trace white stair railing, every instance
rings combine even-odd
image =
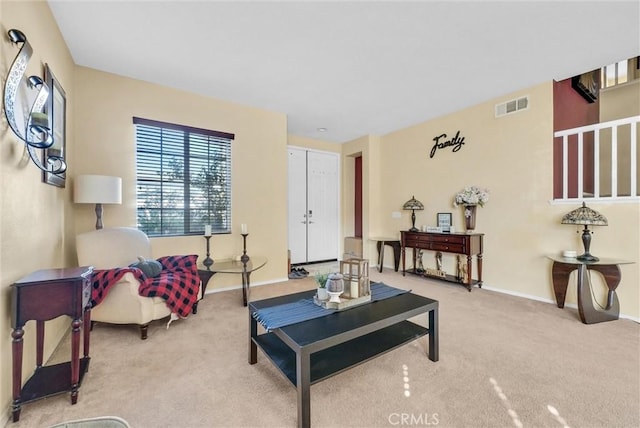
[[[562,197],[555,200],[575,201],[583,199],[609,201],[631,201],[640,200],[640,196],[638,192],[638,125],[640,121],[640,115],[626,118],[554,132],[554,137],[562,137]],[[593,133],[593,171],[584,171],[591,166],[585,166],[585,136],[589,133]],[[577,171],[577,196],[569,196],[569,169]],[[593,193],[584,191],[585,175],[593,177]],[[569,161],[569,152],[571,144],[577,144],[576,150],[577,156],[570,166]],[[577,137],[570,140],[571,135]],[[623,181],[619,184],[619,176]]]

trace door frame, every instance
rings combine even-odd
[[[338,162],[338,166],[337,170],[338,174],[338,186],[336,198],[338,215],[337,224],[337,238],[336,259],[340,261],[341,257],[340,257],[342,246],[341,242],[343,217],[342,204],[342,200],[343,184],[342,180],[343,170],[343,163],[342,154],[339,152],[335,152],[310,148],[302,146],[292,145],[286,145],[288,155],[288,149],[304,150],[310,152],[314,152],[336,156]],[[287,247],[289,247],[289,225],[291,220],[289,218],[289,200],[288,187],[287,189]],[[289,177],[288,170],[287,170],[287,177]],[[289,186],[289,182],[287,182],[287,186]],[[287,163],[287,167],[288,169],[288,161]]]

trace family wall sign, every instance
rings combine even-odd
[[[460,150],[465,143],[464,141],[465,137],[460,137],[460,131],[458,130],[453,138],[447,139],[447,134],[444,133],[434,138],[433,137],[434,144],[430,152],[430,158],[433,158],[437,150],[452,147],[452,152],[456,152]]]

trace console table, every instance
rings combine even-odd
[[[396,238],[378,237],[373,237],[369,239],[377,242],[378,260],[378,268],[381,273],[383,269],[384,259],[384,246],[390,246],[393,248],[394,258],[394,263],[395,271],[397,272],[399,268],[400,254],[401,249],[400,240]]]
[[[13,423],[20,419],[21,404],[63,392],[71,391],[71,404],[76,404],[78,397],[78,390],[89,364],[90,310],[92,266],[74,268],[52,269],[37,271],[21,279],[12,285],[12,326],[13,394],[12,411]],[[72,318],[71,353],[71,361],[43,367],[43,358],[45,322],[65,314]],[[36,320],[36,370],[22,388],[23,328],[28,320]],[[83,358],[79,358],[80,338],[81,326],[83,331]]]
[[[404,277],[406,271],[405,258],[407,247],[413,248],[413,268],[408,272],[436,279],[458,283],[462,282],[470,292],[474,284],[482,288],[482,274],[483,240],[484,234],[478,233],[440,233],[401,231],[402,272]],[[466,255],[467,259],[467,276],[461,281],[454,275],[439,276],[426,275],[416,271],[416,257],[417,249],[432,251]],[[477,266],[478,280],[472,279],[472,259],[475,254],[477,261]]]
[[[577,299],[580,318],[583,323],[590,324],[619,319],[619,301],[615,291],[621,280],[620,264],[630,264],[634,262],[617,259],[608,259],[604,258],[596,261],[582,261],[575,258],[568,258],[550,255],[548,258],[553,261],[552,268],[552,277],[555,297],[559,308],[564,308],[566,293],[571,272],[577,269]],[[589,270],[598,271],[603,277],[608,288],[606,307],[601,310],[596,309],[593,304],[589,276]]]

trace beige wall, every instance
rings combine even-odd
[[[391,236],[410,227],[410,212],[403,212],[402,222],[391,218],[391,212],[400,210],[404,202],[413,195],[425,205],[425,210],[417,213],[416,225],[435,225],[437,212],[451,212],[456,229],[465,230],[462,209],[452,207],[453,195],[465,186],[474,185],[488,188],[491,193],[490,200],[484,208],[478,208],[476,232],[485,233],[485,243],[483,277],[486,287],[548,300],[554,300],[551,282],[551,264],[544,255],[570,249],[582,252],[582,245],[576,228],[560,224],[561,215],[578,206],[549,203],[552,198],[552,86],[550,82],[515,93],[427,122],[383,136],[380,145],[380,209],[369,210],[371,224],[381,224],[381,229],[375,232]],[[639,281],[640,217],[639,204],[597,204],[592,207],[609,218],[609,227],[596,228],[590,252],[598,256],[623,258],[637,262],[622,267],[623,281],[618,289],[622,314],[640,319],[640,294],[637,285]],[[444,133],[452,137],[459,129],[465,145],[456,154],[449,149],[438,150],[433,158],[428,158],[434,137]],[[494,119],[494,104],[525,95],[530,97],[530,109]],[[427,252],[424,258],[426,267],[435,267],[432,253]],[[453,256],[444,261],[444,269],[453,272]],[[569,287],[568,303],[575,302],[575,285]]]
[[[379,210],[381,201],[380,184],[380,136],[369,135],[348,142],[343,145],[343,211],[342,216],[344,236],[354,236],[354,193],[355,157],[362,156],[362,203],[363,219],[362,223],[363,245],[363,258],[375,259],[375,244],[367,238],[374,236],[379,236],[379,214],[375,211]]]
[[[252,283],[256,284],[287,279],[287,235],[286,208],[287,152],[286,115],[230,103],[78,66],[77,73],[78,110],[76,110],[78,143],[76,153],[77,163],[73,175],[92,173],[119,176],[123,181],[123,204],[105,206],[103,218],[106,226],[136,226],[135,129],[132,123],[133,116],[232,133],[236,135],[232,147],[232,234],[214,236],[211,240],[211,256],[215,259],[228,258],[242,253],[242,239],[240,235],[240,223],[248,224],[247,251],[249,255],[265,255],[270,260],[266,266],[252,274]],[[205,256],[205,240],[200,236],[152,238],[154,257],[173,254],[199,254],[201,261]],[[75,234],[93,229],[95,222],[94,206],[77,205]],[[232,275],[217,275],[211,280],[208,290],[240,285],[241,277]]]
[[[73,220],[69,188],[59,188],[43,183],[40,170],[28,159],[24,144],[11,132],[3,113],[0,122],[0,330],[0,403],[2,410],[0,425],[4,425],[11,398],[11,311],[10,300],[12,283],[35,270],[68,266],[74,263],[68,244]],[[13,28],[21,30],[26,36],[34,52],[27,69],[27,75],[44,76],[44,63],[48,64],[66,92],[68,112],[73,110],[75,105],[74,64],[60,33],[45,2],[23,2],[3,1],[0,5],[1,22],[0,27],[0,60],[3,86],[12,62],[19,50],[18,46],[10,43],[6,35],[8,30]],[[69,324],[67,316],[46,323],[45,348],[45,359],[49,356],[66,331]],[[24,343],[23,378],[30,377],[35,366],[35,330],[33,321],[25,326]],[[73,150],[76,140],[73,128],[74,122],[73,114],[68,113],[67,122],[68,127],[66,144],[69,163],[74,166]]]
[[[287,135],[285,115],[198,96],[193,94],[75,66],[45,2],[9,2],[0,0],[1,34],[14,27],[24,31],[35,50],[27,72],[43,76],[43,64],[48,62],[67,93],[67,158],[69,165],[67,187],[63,189],[41,183],[40,171],[25,158],[24,146],[9,130],[3,117],[0,143],[0,331],[6,332],[0,339],[0,406],[7,410],[11,397],[10,284],[33,270],[76,265],[74,235],[94,228],[95,218],[93,207],[72,205],[71,191],[75,175],[89,173],[116,175],[123,177],[123,205],[105,207],[105,226],[135,226],[135,148],[132,115],[140,117],[235,133],[233,148],[233,234],[216,236],[212,240],[213,258],[229,257],[241,252],[240,223],[249,224],[248,253],[268,255],[269,265],[252,275],[254,285],[286,278],[287,207],[287,144],[343,153],[342,219],[344,236],[353,234],[353,156],[363,156],[363,236],[394,235],[410,226],[409,212],[403,212],[400,220],[391,217],[412,194],[424,203],[426,210],[418,213],[417,225],[435,224],[436,212],[453,212],[455,227],[463,228],[462,210],[452,207],[452,196],[464,186],[474,184],[491,189],[491,201],[478,212],[478,232],[486,233],[484,274],[485,286],[553,301],[549,261],[543,255],[567,249],[582,250],[577,229],[559,224],[562,215],[576,206],[550,204],[552,188],[552,85],[547,83],[383,136],[367,136],[339,145]],[[634,204],[598,204],[593,207],[609,218],[609,226],[595,229],[591,251],[598,256],[619,257],[637,262],[622,267],[623,280],[618,290],[623,314],[640,319],[640,256],[640,205]],[[154,256],[184,253],[204,254],[204,240],[200,237],[153,238]],[[428,159],[433,137],[442,133],[453,134],[459,129],[467,144],[457,153],[441,149],[433,159]],[[531,109],[498,119],[493,118],[494,103],[529,94]],[[47,323],[46,358],[67,329],[68,319],[63,318]],[[24,378],[31,374],[34,358],[34,330],[29,322],[25,336]],[[4,77],[18,50],[3,37],[0,43],[0,60]],[[213,278],[210,288],[237,286],[240,278],[220,275]],[[365,241],[365,258],[374,255],[373,243]],[[569,287],[568,303],[575,302],[575,285]],[[444,269],[451,269],[451,259],[445,261]],[[434,263],[427,253],[424,264]]]

